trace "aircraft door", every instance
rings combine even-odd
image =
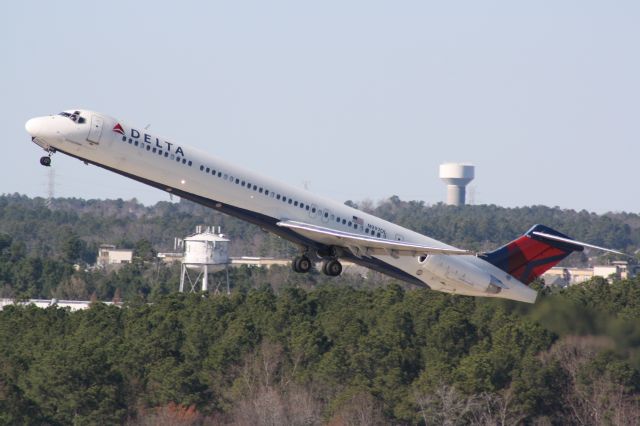
[[[92,144],[99,144],[101,136],[103,127],[103,117],[92,113],[91,119],[91,123],[89,133],[86,139]]]

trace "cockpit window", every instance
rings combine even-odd
[[[80,111],[74,111],[74,113],[62,112],[61,111],[58,115],[66,117],[77,123],[82,124],[86,122],[85,118],[80,116]]]

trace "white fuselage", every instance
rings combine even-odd
[[[370,237],[428,245],[437,248],[454,248],[441,242],[345,205],[327,199],[237,166],[195,149],[154,135],[142,129],[131,127],[109,116],[85,110],[31,119],[26,126],[34,142],[46,149],[58,151],[198,202],[257,224],[297,243],[316,250],[329,242],[320,238],[310,241],[288,230],[278,228],[275,223],[285,220],[298,221]],[[536,292],[495,266],[475,256],[450,256],[446,255],[410,256],[376,255],[368,259],[356,257],[346,248],[338,248],[338,255],[415,284],[424,283],[434,290],[467,295],[505,298],[528,302],[535,302]],[[495,280],[500,283],[499,293],[487,291],[487,284]]]

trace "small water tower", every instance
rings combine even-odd
[[[447,185],[447,204],[450,205],[460,206],[465,204],[465,193],[466,185],[474,179],[474,166],[470,164],[450,163],[440,164],[439,172],[439,176]]]
[[[229,262],[228,249],[229,240],[224,237],[219,231],[216,234],[211,227],[207,227],[203,232],[202,226],[197,226],[195,234],[183,239],[184,255],[181,267],[180,292],[184,292],[186,282],[190,285],[189,292],[195,292],[197,284],[202,280],[202,284],[201,291],[205,292],[208,291],[208,279],[209,273],[217,272],[225,269],[226,273],[227,294],[229,294],[229,285],[228,266]],[[192,279],[192,273],[197,274],[195,279]]]

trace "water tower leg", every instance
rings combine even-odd
[[[208,266],[206,263],[204,266],[204,274],[202,282],[202,292],[207,292],[208,290]]]
[[[179,292],[184,292],[184,288],[185,270],[186,269],[185,264],[181,264],[181,274],[180,281]]]

